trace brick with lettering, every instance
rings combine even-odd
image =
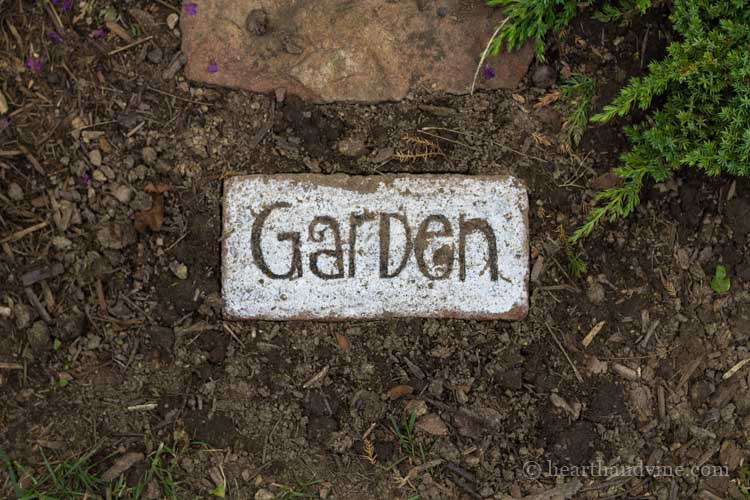
[[[234,319],[311,320],[376,319],[399,317],[417,317],[519,320],[528,312],[528,197],[522,182],[509,176],[415,175],[387,176],[360,176],[292,174],[288,175],[258,175],[231,177],[225,181],[222,259],[222,285],[225,317]]]

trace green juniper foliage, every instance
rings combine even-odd
[[[605,23],[616,21],[622,21],[627,22],[633,18],[636,14],[644,14],[652,5],[652,0],[622,0],[619,4],[607,3],[603,5],[601,9],[593,15],[598,20]]]
[[[577,146],[580,142],[588,122],[590,105],[595,93],[595,85],[593,79],[583,74],[574,74],[560,84],[561,100],[568,108],[562,130],[563,142],[567,149],[572,149]]]
[[[509,50],[513,50],[521,46],[529,39],[533,39],[535,52],[537,59],[544,60],[544,37],[549,30],[559,31],[569,24],[576,14],[579,4],[579,0],[487,0],[487,5],[505,7],[504,13],[509,19],[491,43],[490,54],[498,54],[503,45]]]
[[[642,184],[649,177],[658,182],[668,179],[674,171],[683,167],[699,168],[709,175],[724,173],[746,176],[750,174],[750,27],[750,3],[745,0],[674,0],[671,20],[680,40],[672,43],[664,60],[650,64],[648,76],[633,79],[601,113],[592,117],[592,121],[602,122],[628,113],[635,107],[645,110],[650,108],[655,97],[663,95],[664,103],[653,115],[650,121],[626,129],[632,149],[620,157],[624,165],[615,170],[624,180],[624,185],[598,193],[586,223],[572,235],[573,242],[588,235],[600,220],[628,216],[638,204]]]
[[[508,50],[513,50],[524,44],[527,40],[532,39],[534,44],[534,49],[537,59],[544,60],[545,42],[545,36],[549,31],[558,32],[567,26],[577,14],[579,7],[591,5],[591,1],[569,0],[485,0],[489,6],[505,7],[503,12],[508,19],[495,38],[491,41],[489,53],[493,55],[498,54],[503,46]],[[602,20],[611,20],[618,19],[633,11],[644,12],[652,5],[653,0],[622,0],[616,4],[606,4],[600,15]]]

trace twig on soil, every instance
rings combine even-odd
[[[660,421],[663,422],[666,420],[666,404],[665,391],[664,386],[660,385],[657,388],[657,398],[659,418]]]
[[[543,291],[559,291],[563,290],[571,292],[580,292],[580,289],[566,284],[560,285],[555,285],[536,287],[536,289]]]
[[[60,17],[56,9],[50,0],[47,0],[47,2],[44,6],[47,12],[52,20],[56,30],[59,35],[64,35],[64,28]]]
[[[26,287],[24,290],[28,299],[36,309],[42,319],[47,323],[51,323],[52,319],[34,291],[30,287]]]
[[[677,385],[678,389],[683,387],[688,381],[692,376],[697,369],[699,365],[703,362],[703,356],[700,356],[695,359],[690,362],[690,363],[685,369]]]
[[[582,489],[582,484],[580,480],[576,479],[569,482],[555,487],[542,493],[530,495],[523,497],[523,500],[559,500],[572,498]]]
[[[49,224],[47,220],[11,234],[4,238],[0,239],[0,244],[16,241],[36,231],[46,228]]]
[[[180,12],[179,8],[176,7],[162,0],[154,0],[158,3],[166,8],[167,8],[179,14]]]
[[[181,101],[193,104],[199,105],[212,106],[216,105],[211,103],[206,102],[196,101],[185,98],[150,86],[146,86],[146,89],[159,94],[174,98]]]
[[[40,163],[29,150],[25,145],[19,144],[19,148],[26,157],[28,161],[32,164],[33,168],[41,175],[45,177],[47,174],[42,167]]]
[[[639,372],[623,365],[616,363],[612,363],[612,368],[614,372],[623,378],[627,380],[633,381],[637,381],[640,377]]]
[[[275,114],[276,108],[275,101],[271,101],[270,112],[268,119],[254,135],[249,139],[248,146],[251,148],[255,148],[271,130],[275,119]]]
[[[130,138],[141,130],[145,125],[146,121],[141,122],[126,133],[126,138]]]
[[[126,408],[129,411],[148,411],[156,409],[158,405],[157,403],[145,403],[143,404],[130,406]]]
[[[442,136],[428,132],[424,128],[419,130],[418,129],[418,133],[425,135],[451,143],[465,147],[474,151],[481,151],[480,148],[477,148],[465,143],[458,141]]]
[[[476,483],[476,477],[472,474],[452,462],[448,462],[446,465],[446,469],[463,478],[467,481],[472,483]]]
[[[479,75],[480,69],[486,58],[489,52],[489,49],[492,43],[505,24],[506,24],[511,17],[506,17],[498,27],[490,38],[483,52],[479,62],[477,66],[470,90],[470,95],[473,95],[478,75]]]
[[[741,369],[750,362],[750,357],[742,360],[735,365],[731,368],[722,376],[722,380],[726,380],[730,378]]]
[[[225,322],[224,324],[223,322],[223,327],[230,335],[233,339],[239,343],[242,348],[246,347],[245,346],[245,345],[242,341],[229,325]]]
[[[267,447],[270,441],[270,437],[275,434],[276,430],[278,426],[281,422],[281,419],[278,419],[275,424],[270,433],[266,435],[262,453],[262,458],[261,462],[266,464],[266,455]]]
[[[377,423],[372,423],[366,432],[363,434],[362,439],[363,440],[367,439],[370,434],[375,428],[377,425]]]
[[[23,364],[14,363],[0,362],[0,369],[17,370],[23,370],[24,368]]]
[[[109,56],[112,56],[124,51],[125,51],[142,44],[153,39],[152,35],[140,39],[133,42],[125,46],[113,50],[108,53]]]
[[[190,232],[186,231],[164,250],[164,254],[168,252],[183,240],[189,233]]]
[[[510,147],[498,142],[494,141],[487,141],[492,144],[506,150],[524,157],[547,163],[551,163],[550,161],[542,158],[527,154]],[[481,140],[485,140],[481,136],[468,132],[464,132],[457,130],[444,127],[424,127],[418,130],[425,131],[440,130],[454,133],[460,135],[477,138]]]
[[[558,339],[549,323],[545,321],[545,325],[548,330],[552,336],[555,342],[572,368],[576,378],[580,384],[584,382],[584,381],[572,360],[563,346]]]
[[[51,266],[46,266],[34,269],[26,273],[21,276],[21,281],[24,287],[29,287],[41,281],[55,277],[63,273],[64,269],[61,263],[56,263]]]
[[[436,459],[417,466],[413,467],[401,480],[399,484],[399,488],[405,486],[410,480],[415,478],[419,474],[429,469],[437,466],[443,463],[443,459]]]
[[[101,279],[97,279],[95,284],[97,299],[100,311],[105,315],[109,315],[105,296]]]
[[[317,373],[302,385],[303,388],[306,389],[310,388],[318,382],[324,379],[328,372],[331,366],[327,365]]]
[[[606,321],[603,320],[594,325],[594,326],[585,337],[582,342],[584,347],[588,347],[590,344],[602,329]]]

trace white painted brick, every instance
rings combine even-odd
[[[394,317],[442,317],[492,319],[521,319],[528,311],[528,203],[525,187],[516,179],[506,176],[413,175],[360,177],[356,176],[304,175],[260,175],[229,178],[225,183],[224,204],[224,236],[222,255],[224,309],[228,318],[281,320],[300,319],[372,319]],[[407,219],[412,247],[402,271],[395,275],[408,249],[402,217]],[[388,267],[381,260],[381,233],[389,243]],[[493,278],[489,247],[493,236],[496,244],[496,272]],[[350,240],[352,233],[356,235],[353,273]],[[365,220],[352,231],[352,221],[359,217]],[[335,245],[336,225],[341,245]],[[253,226],[257,243],[253,251]]]

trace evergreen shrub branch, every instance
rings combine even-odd
[[[684,167],[697,168],[712,176],[724,173],[741,176],[750,175],[750,4],[744,0],[674,0],[671,20],[678,39],[669,45],[665,59],[649,64],[649,73],[644,77],[632,79],[613,101],[590,120],[597,122],[606,122],[617,116],[623,116],[635,109],[650,110],[655,98],[661,96],[664,103],[653,112],[650,121],[626,129],[631,147],[621,158],[623,165],[615,171],[624,179],[624,185],[606,190],[598,194],[585,224],[572,235],[573,242],[589,234],[602,219],[612,220],[629,215],[639,202],[639,192],[644,181],[648,176],[658,183],[668,179],[673,172]]]

